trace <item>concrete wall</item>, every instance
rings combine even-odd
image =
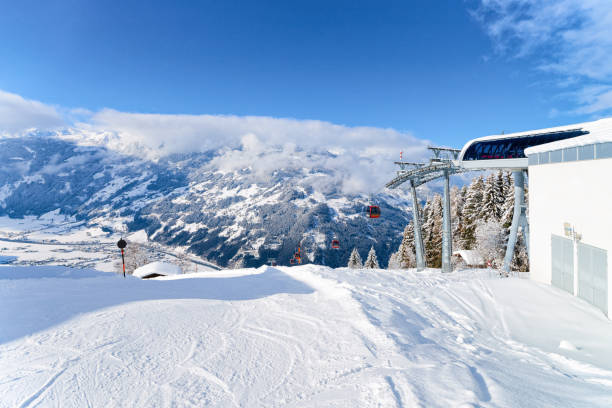
[[[530,238],[530,261],[531,279],[551,284],[551,233],[564,237],[564,223],[568,222],[573,226],[576,232],[582,235],[581,242],[604,249],[608,252],[608,310],[612,310],[612,273],[611,269],[612,245],[612,159],[594,160],[556,163],[529,166],[529,206]]]

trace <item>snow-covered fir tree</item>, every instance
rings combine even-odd
[[[514,206],[514,198],[513,179],[510,173],[508,172],[505,178],[504,201],[502,205],[502,215],[500,219],[501,224],[504,228],[509,230],[513,218]]]
[[[474,178],[469,186],[464,186],[460,189],[454,187],[451,191],[451,209],[453,241],[453,249],[474,249],[479,251],[485,259],[490,260],[495,267],[502,267],[506,245],[513,216],[514,197],[513,178],[510,172],[498,172],[489,174],[486,180],[481,176]],[[442,196],[435,194],[427,199],[422,212],[422,233],[427,265],[436,268],[441,267],[443,210]],[[412,222],[405,229],[402,242],[390,262],[403,268],[415,266],[414,230]],[[523,233],[520,230],[511,269],[524,271],[528,269],[528,258]]]
[[[475,248],[482,257],[487,263],[490,263],[493,268],[500,268],[503,264],[504,252],[505,254],[506,236],[505,231],[499,222],[493,219],[489,219],[488,221],[482,220],[479,221],[475,231],[476,241],[476,246]]]
[[[464,185],[462,188],[457,190],[451,203],[452,231],[452,248],[464,248],[465,246],[462,239],[464,226],[464,218],[463,214],[467,192],[467,186]]]
[[[476,243],[475,232],[476,226],[481,214],[480,210],[483,200],[484,181],[481,175],[473,180],[467,190],[465,204],[463,210],[463,226],[460,238],[463,244],[463,249],[472,249]]]
[[[414,227],[413,220],[411,220],[404,230],[403,238],[398,251],[400,266],[402,268],[411,268],[416,266],[415,258],[414,231]]]
[[[390,257],[388,263],[388,269],[391,270],[402,269],[400,260],[399,255],[399,251],[397,252],[393,252]]]
[[[354,248],[351,253],[349,257],[348,265],[348,268],[355,269],[359,269],[363,267],[362,260],[357,249],[358,248]]]
[[[441,250],[442,246],[442,237],[443,209],[442,198],[439,194],[435,194],[432,199],[426,206],[428,209],[428,217],[426,222],[424,223],[423,230],[425,253],[427,264],[434,268],[441,268],[442,258]]]
[[[380,267],[379,266],[376,253],[374,247],[372,246],[368,254],[368,256],[364,264],[364,267],[370,269],[377,269]]]
[[[450,193],[451,213],[452,223],[451,225],[453,232],[458,228],[460,218],[462,217],[463,208],[465,203],[465,196],[467,189],[464,185],[461,189],[454,185],[451,189]]]
[[[487,221],[491,219],[498,221],[502,216],[502,209],[504,202],[504,188],[502,174],[502,172],[489,174],[484,184],[482,200],[482,204],[480,208],[480,220]]]
[[[511,265],[511,270],[522,272],[526,272],[529,271],[529,260],[525,241],[525,237],[523,231],[520,231],[517,237],[517,243],[515,249],[515,253]]]

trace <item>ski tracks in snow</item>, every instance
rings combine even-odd
[[[437,272],[332,269],[310,265],[278,269],[315,289],[310,293],[281,293],[249,300],[172,299],[131,302],[80,315],[56,326],[0,346],[0,407],[65,406],[227,407],[326,406],[404,407],[589,406],[602,406],[612,387],[612,373],[515,339],[516,321],[498,297],[512,279],[501,281],[478,273],[444,275]]]
[[[428,407],[465,406],[608,406],[612,373],[517,341],[506,320],[509,312],[497,298],[505,283],[513,280],[501,280],[478,271],[445,275],[435,271],[370,271],[343,269],[332,270],[321,268],[316,272],[329,278],[348,290],[371,325],[395,344],[392,348],[385,342],[374,342],[388,352],[375,354],[378,361],[367,371],[383,373],[398,406],[424,406]],[[593,395],[584,399],[584,388],[591,389]],[[369,334],[363,322],[355,327]]]

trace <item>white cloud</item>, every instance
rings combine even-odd
[[[36,101],[27,100],[18,95],[0,91],[0,135],[18,135],[35,128],[42,131],[61,127],[58,137],[76,140],[80,143],[102,145],[115,150],[149,159],[155,159],[169,154],[199,152],[214,150],[219,154],[210,164],[216,169],[227,172],[249,168],[255,182],[266,180],[277,169],[304,171],[303,183],[323,191],[338,184],[345,192],[370,193],[379,191],[395,174],[394,160],[398,160],[400,150],[406,160],[418,161],[426,157],[427,141],[416,138],[409,133],[387,128],[344,126],[322,121],[254,116],[210,115],[174,115],[129,113],[106,109],[96,112],[79,109],[56,108]],[[68,127],[65,122],[78,122]],[[327,175],[332,170],[334,178]]]
[[[107,109],[93,115],[90,121],[83,127],[90,129],[102,129],[115,132],[125,142],[165,154],[198,151],[204,151],[221,147],[237,147],[243,144],[244,135],[251,135],[264,141],[266,145],[282,146],[290,142],[302,148],[321,148],[327,150],[362,150],[367,154],[378,154],[373,148],[377,146],[385,148],[411,144],[418,141],[409,134],[390,129],[367,127],[349,127],[316,120],[302,120],[256,116],[212,115],[173,115],[126,113]],[[366,148],[371,148],[367,153]]]
[[[612,108],[612,101],[607,94],[612,91],[612,1],[608,0],[480,0],[478,9],[473,13],[484,25],[498,51],[518,57],[530,57],[537,68],[560,75],[559,84],[572,84],[574,88],[580,88],[587,84],[606,89],[598,93],[601,97],[585,98],[582,89],[572,95],[581,106],[576,113],[598,113],[609,112]]]
[[[64,122],[61,116],[55,108],[37,101],[25,99],[18,95],[0,90],[0,136],[17,136],[30,129],[34,128],[40,130],[50,130],[62,126]]]
[[[598,85],[588,86],[575,93],[581,106],[576,111],[577,113],[590,114],[595,114],[609,110],[612,108],[612,86]]]
[[[305,176],[305,183],[324,188],[327,183],[339,182],[346,192],[377,192],[395,175],[393,161],[398,159],[400,150],[404,152],[404,159],[419,160],[425,156],[427,141],[417,139],[408,133],[395,130],[370,127],[349,127],[322,121],[250,116],[243,117],[227,115],[173,115],[126,113],[107,109],[92,115],[90,122],[77,124],[79,135],[86,134],[90,140],[95,140],[122,151],[154,158],[174,153],[200,152],[221,149],[222,154],[212,162],[215,167],[225,172],[249,168],[256,180],[265,180],[276,169],[308,169],[319,168],[335,170],[338,177],[333,180],[323,177]]]

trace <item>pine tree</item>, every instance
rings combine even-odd
[[[376,253],[373,246],[372,246],[368,254],[368,256],[364,264],[364,267],[370,269],[377,269],[380,267],[379,266]]]
[[[363,267],[362,260],[357,249],[358,248],[354,248],[351,253],[349,259],[348,264],[348,268],[355,269],[360,269]]]
[[[504,196],[506,196],[511,193],[509,192],[513,190],[514,186],[513,175],[512,177],[512,172],[508,171],[506,171],[503,177],[504,181]]]
[[[464,210],[467,192],[467,186],[464,185],[458,192],[454,201],[451,209],[451,213],[453,220],[453,228],[452,232],[453,244],[453,248],[464,248],[465,246],[462,237],[463,237],[464,223]]]
[[[388,263],[388,268],[389,270],[402,269],[401,266],[399,249],[397,252],[393,252],[390,257]]]
[[[473,249],[476,241],[475,235],[475,231],[480,214],[480,210],[483,200],[484,181],[481,175],[480,177],[474,179],[467,190],[465,204],[463,211],[463,225],[461,234],[461,238],[463,249]]]
[[[504,247],[506,235],[504,229],[498,221],[491,219],[488,221],[480,220],[475,230],[476,240],[476,249],[486,262],[490,262],[494,268],[498,268],[502,266],[504,254]]]
[[[523,231],[518,233],[517,242],[513,259],[511,265],[511,270],[522,272],[529,272],[529,262],[525,240],[525,237]]]
[[[415,257],[415,249],[414,226],[412,219],[405,228],[402,241],[398,250],[400,268],[411,268],[416,266]]]
[[[508,232],[512,222],[514,209],[514,196],[513,179],[509,172],[507,175],[504,185],[505,185],[505,193],[504,202],[501,209],[502,215],[500,220],[501,224]]]
[[[507,192],[505,182],[504,174],[501,170],[497,172],[496,181],[496,187],[495,187],[497,198],[498,196],[498,202],[500,207],[500,209],[503,204],[505,199],[506,193]],[[500,216],[501,218],[501,213]]]
[[[451,225],[453,233],[457,230],[460,220],[462,216],[463,209],[465,202],[465,193],[467,190],[464,185],[460,190],[457,186],[453,186],[451,190],[451,195],[450,199],[451,203]]]
[[[432,200],[428,200],[426,205],[427,215],[427,219],[423,225],[423,238],[427,263],[430,267],[437,268],[441,267],[442,257],[442,223],[443,211],[442,198],[439,194],[435,194]]]
[[[480,219],[483,221],[495,220],[496,221],[502,217],[502,208],[504,201],[504,191],[503,180],[501,172],[496,173],[491,173],[487,178],[484,184],[484,188],[481,208],[480,209]]]

